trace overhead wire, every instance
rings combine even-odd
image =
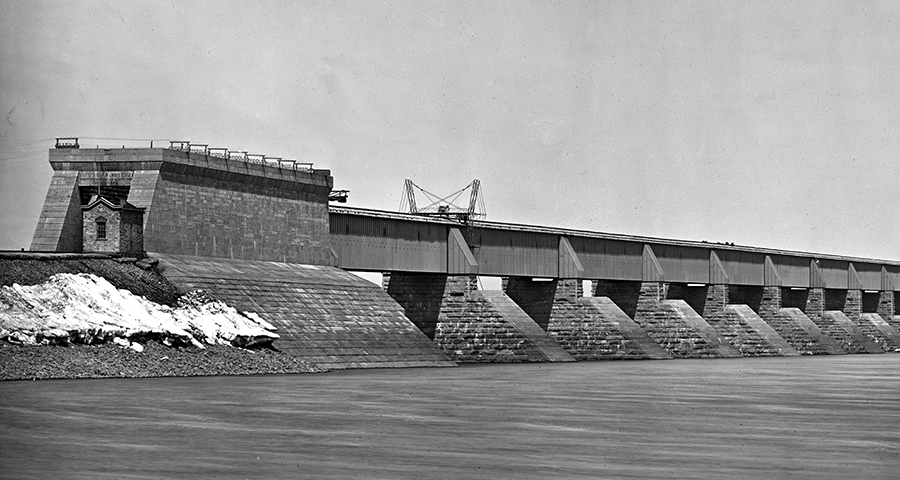
[[[10,155],[0,155],[0,161],[17,160],[34,156],[46,154],[46,150],[32,150],[30,151],[22,152]]]

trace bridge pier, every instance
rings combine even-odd
[[[476,275],[459,275],[404,273],[384,274],[388,294],[404,308],[406,316],[428,336],[450,357],[458,362],[528,362],[573,361],[572,357],[566,353],[520,308],[503,293],[478,290]]]
[[[583,288],[581,279],[556,279],[548,281],[537,281],[529,277],[505,277],[503,283],[505,292],[514,301],[566,351],[578,360],[625,359],[662,359],[671,357],[662,349],[612,302],[605,299],[583,297]]]
[[[892,351],[900,349],[900,334],[896,327],[900,326],[893,322],[896,309],[895,298],[895,291],[887,290],[877,293],[863,293],[863,312],[855,322],[862,332],[884,351]]]
[[[636,322],[641,328],[663,348],[672,355],[679,358],[718,357],[731,357],[740,356],[740,352],[729,344],[725,338],[696,312],[687,301],[680,299],[668,299],[668,293],[671,287],[668,283],[656,281],[645,282],[598,280],[594,282],[594,296],[608,297]],[[696,304],[701,301],[702,294],[691,295],[691,300]]]
[[[861,289],[825,289],[824,311],[821,318],[816,320],[817,325],[835,340],[846,353],[884,353],[882,349],[860,329],[860,319],[863,314],[864,306],[864,295]],[[871,301],[870,293],[868,303],[873,312],[877,307],[877,296],[875,305]]]
[[[897,313],[896,292],[889,290],[885,291],[881,291],[879,295],[879,302],[877,308],[877,313],[887,321],[890,322]]]
[[[802,292],[777,285],[767,285],[762,287],[750,286],[738,287],[751,307],[757,311],[760,317],[794,348],[801,354],[840,354],[845,353],[832,338],[823,331],[819,324],[824,314],[819,310],[824,303],[824,296],[820,297],[814,292]],[[803,299],[805,295],[806,301],[804,305]]]
[[[684,284],[670,284],[667,295],[668,299],[682,299],[690,305],[735,348],[744,356],[773,356],[797,354],[795,350],[758,316],[754,310],[741,302],[748,300],[747,296],[741,296],[741,291],[737,291],[734,300],[731,294],[732,286],[725,284],[718,284],[691,286]],[[757,310],[762,298],[762,290],[757,290],[755,295],[751,294],[749,301],[755,305]]]

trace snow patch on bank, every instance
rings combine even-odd
[[[203,348],[203,344],[223,344],[246,348],[268,346],[280,336],[273,332],[276,328],[253,313],[244,314],[221,302],[214,300],[200,290],[181,297],[177,309],[158,304],[123,289],[118,289],[103,278],[90,274],[62,274],[53,275],[46,283],[30,286],[13,285],[0,287],[0,339],[22,344],[43,343],[63,344],[70,343],[106,343],[118,338],[134,343],[147,340],[158,340],[165,344],[178,346],[191,345]]]

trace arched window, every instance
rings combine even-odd
[[[95,220],[96,224],[96,236],[97,240],[107,240],[107,231],[106,227],[107,225],[107,221],[104,217],[100,216]]]

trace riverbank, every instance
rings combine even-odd
[[[2,303],[0,311],[9,323],[20,323],[31,311],[35,324],[24,342],[0,341],[0,380],[70,379],[75,378],[120,378],[315,373],[325,370],[274,348],[244,349],[229,345],[217,337],[224,325],[223,308],[199,311],[193,324],[184,323],[185,335],[205,339],[205,348],[168,346],[158,342],[172,336],[170,331],[150,324],[155,317],[171,317],[187,300],[197,300],[197,295],[185,295],[156,271],[152,262],[133,258],[117,258],[103,255],[47,254],[24,252],[0,252],[0,288],[14,285],[33,286],[46,283],[59,274],[95,274],[112,284],[102,288],[63,289],[55,295],[41,294],[39,298],[23,306],[14,301],[32,287],[21,288]],[[41,345],[27,344],[38,332],[42,338],[48,336],[42,323],[51,320],[66,326],[67,339],[44,339]],[[155,303],[160,311],[140,309],[135,319],[123,318],[131,307],[152,305],[144,300],[128,299],[126,292],[115,292],[113,286]],[[240,339],[239,330],[225,336]],[[202,310],[205,301],[198,301],[196,307]],[[5,336],[17,330],[1,330]],[[178,345],[191,342],[167,342]],[[203,318],[211,325],[201,325]],[[230,317],[238,316],[237,312],[231,312]],[[253,323],[248,317],[243,323]],[[23,335],[13,335],[15,341]]]

